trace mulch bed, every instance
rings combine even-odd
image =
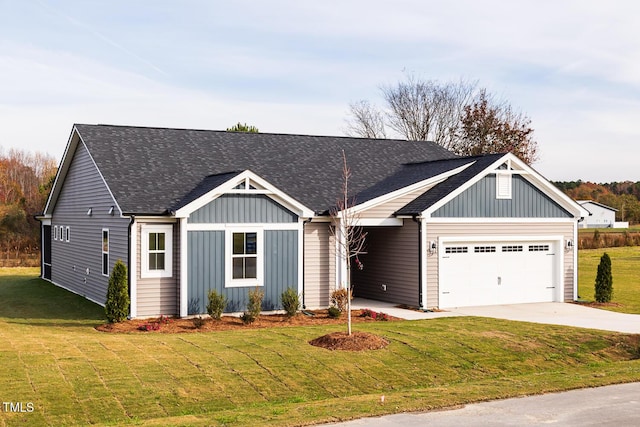
[[[221,320],[217,321],[207,317],[202,318],[200,327],[195,326],[198,320],[191,318],[175,318],[163,317],[151,319],[135,319],[113,324],[107,323],[96,327],[97,331],[112,333],[172,333],[194,333],[231,330],[280,327],[341,324],[346,326],[346,314],[338,318],[331,318],[326,310],[305,310],[309,315],[298,313],[295,317],[289,318],[283,314],[260,315],[254,323],[245,325],[239,317],[231,316],[223,316]],[[349,336],[346,332],[336,332],[325,335],[310,341],[309,344],[331,350],[343,350],[354,351],[373,350],[386,347],[389,342],[385,339],[374,334],[356,331]],[[368,310],[352,310],[352,324],[377,321],[370,316],[372,312],[368,311],[368,317],[361,317],[362,313]],[[386,315],[387,321],[397,321],[401,319]]]

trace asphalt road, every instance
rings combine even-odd
[[[640,426],[640,383],[624,384],[534,396],[471,404],[459,409],[421,413],[408,413],[372,418],[367,418],[341,423],[329,424],[333,426],[355,427],[360,426],[388,427],[395,426],[409,427],[436,426],[440,427],[465,426],[535,426],[552,424],[565,427],[606,426],[624,427],[629,426]]]

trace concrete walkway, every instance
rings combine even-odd
[[[396,304],[372,300],[353,298],[352,309],[359,309],[368,308],[377,312],[383,312],[396,317],[408,320],[416,320],[458,316],[474,316],[496,318],[509,320],[570,326],[628,333],[640,333],[640,315],[620,313],[568,303],[538,303],[454,308],[439,312],[425,312],[400,308]]]

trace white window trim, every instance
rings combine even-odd
[[[173,277],[173,224],[143,224],[141,227],[141,278],[148,278]],[[149,261],[148,257],[149,247],[149,233],[165,233],[165,270],[149,270]]]
[[[66,226],[65,231],[65,240],[66,242],[70,242],[70,227],[68,226]]]
[[[512,189],[513,185],[512,183],[513,179],[511,173],[496,172],[496,199],[512,199]]]
[[[227,227],[225,233],[225,288],[242,287],[260,287],[264,286],[264,231],[262,227],[248,226],[241,226],[237,227]],[[248,279],[233,279],[232,255],[233,249],[233,233],[251,233],[253,232],[257,233],[257,253],[256,278]]]
[[[100,237],[101,255],[101,272],[103,276],[109,276],[110,253],[109,254],[111,244],[110,233],[108,228],[102,228]],[[107,251],[104,251],[104,236],[105,230],[107,233]],[[106,269],[107,273],[105,275],[105,266],[104,257],[105,253],[107,256]]]
[[[54,229],[53,236],[54,241],[56,241],[58,240],[58,226],[56,226],[58,225],[54,226],[53,231]]]

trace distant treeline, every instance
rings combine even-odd
[[[0,265],[18,265],[25,264],[19,260],[33,259],[39,251],[40,241],[40,223],[33,217],[37,214],[42,213],[44,206],[55,177],[57,166],[55,159],[50,155],[37,152],[33,153],[13,148],[5,152],[0,145]]]
[[[617,209],[616,216],[616,221],[627,221],[631,224],[636,224],[640,223],[640,182],[633,182],[629,181],[598,184],[590,182],[579,181],[557,182],[553,184],[574,200],[591,200]]]

